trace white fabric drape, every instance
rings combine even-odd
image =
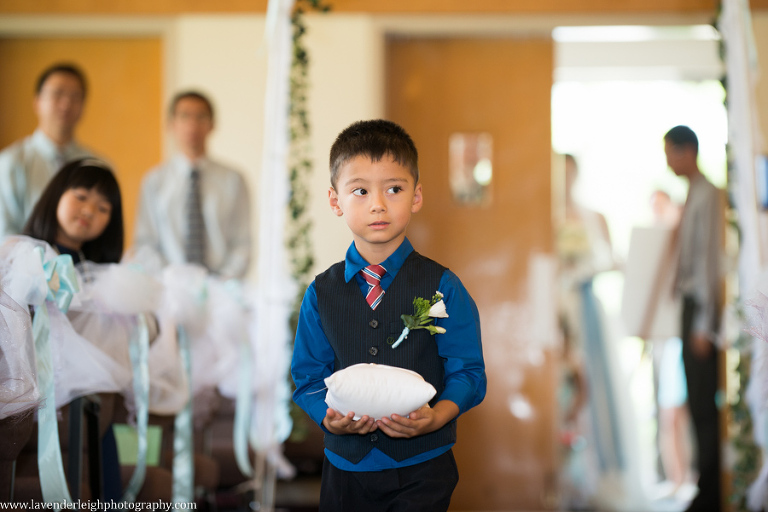
[[[296,288],[288,267],[289,255],[285,245],[285,238],[290,187],[288,175],[290,71],[293,51],[291,16],[294,0],[270,0],[268,5],[266,39],[268,51],[268,64],[266,89],[263,161],[259,185],[259,251],[257,274],[256,310],[258,314],[255,338],[276,347],[288,348],[291,339],[289,320]],[[257,412],[254,416],[252,439],[257,440],[259,452],[264,455],[275,451],[287,436],[284,426],[286,418],[277,418],[288,408],[278,407],[278,400],[287,400],[286,396],[278,396],[276,389],[280,390],[288,375],[288,362],[282,368],[272,368],[272,375],[276,380],[259,387],[256,393]]]
[[[729,136],[733,168],[730,187],[738,214],[741,233],[741,243],[739,259],[739,278],[742,296],[748,296],[765,268],[764,261],[765,255],[761,254],[761,222],[756,191],[756,165],[763,148],[755,93],[758,76],[757,55],[748,0],[723,0],[719,29],[724,38],[726,54]],[[755,339],[753,343],[753,360],[750,385],[747,394],[753,415],[755,437],[765,453],[768,446],[768,367],[765,362],[768,353],[765,340]],[[747,500],[750,510],[762,510],[768,503],[768,461],[763,467],[758,478],[749,489]]]
[[[289,273],[288,264],[289,255],[285,246],[287,212],[290,190],[288,174],[290,73],[293,50],[291,16],[294,0],[270,0],[268,4],[266,34],[268,61],[265,107],[263,157],[259,188],[259,227],[256,301],[257,321],[255,328],[258,344],[268,343],[287,349],[291,337],[289,323],[292,304],[296,291],[296,286]],[[254,381],[256,406],[251,427],[251,438],[258,452],[254,481],[257,501],[262,510],[273,511],[276,466],[267,462],[279,458],[280,443],[288,436],[278,436],[277,425],[290,418],[277,419],[279,398],[274,389],[287,380],[288,371],[288,366],[272,369],[278,380],[269,389]],[[254,351],[258,356],[258,347],[253,346]],[[257,381],[264,381],[256,376]]]
[[[719,28],[725,40],[727,80],[729,136],[734,170],[731,176],[731,189],[738,210],[742,239],[740,251],[740,281],[745,285],[744,290],[748,290],[757,280],[761,268],[760,239],[756,185],[756,159],[761,153],[761,136],[755,92],[758,75],[757,58],[748,0],[724,0]]]

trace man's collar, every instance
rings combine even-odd
[[[176,153],[172,159],[174,168],[179,172],[185,175],[189,174],[193,168],[200,170],[207,168],[208,161],[207,157],[203,156],[191,162],[186,156],[181,153]]]
[[[60,147],[49,137],[45,133],[41,128],[37,128],[32,136],[33,144],[47,156],[53,159],[59,152],[66,156],[74,149],[78,147],[76,143],[73,139],[62,147]]]
[[[396,274],[400,269],[411,252],[413,252],[413,247],[407,237],[401,244],[381,265],[386,269],[388,274]],[[345,281],[348,282],[361,270],[371,264],[364,259],[357,249],[353,241],[346,253],[345,262]]]

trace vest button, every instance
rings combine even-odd
[[[378,348],[374,346],[375,347],[370,347],[368,352],[369,352],[370,355],[375,356],[376,356],[378,352]]]
[[[377,442],[378,440],[378,435],[374,433],[370,437],[371,442]]]
[[[376,319],[374,319],[369,322],[369,326],[374,329],[376,329],[377,328],[379,323],[378,322]]]

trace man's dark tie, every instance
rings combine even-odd
[[[186,201],[186,208],[187,230],[185,242],[185,253],[187,262],[205,265],[205,226],[202,211],[202,206],[200,186],[200,172],[196,169],[192,169],[190,175],[188,191]]]

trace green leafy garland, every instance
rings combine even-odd
[[[309,56],[303,40],[307,30],[304,19],[305,7],[326,13],[331,8],[320,0],[298,0],[291,17],[293,32],[293,52],[290,76],[290,95],[289,116],[290,138],[290,154],[289,158],[291,195],[289,201],[290,222],[286,241],[291,257],[291,272],[300,290],[296,298],[291,319],[291,329],[295,332],[300,304],[305,290],[310,281],[310,275],[314,262],[313,250],[310,233],[312,224],[307,212],[307,207],[309,195],[308,190],[312,169],[310,138],[310,127],[307,103]]]
[[[311,280],[311,273],[314,262],[314,255],[311,238],[312,221],[307,212],[309,194],[308,190],[312,169],[310,138],[311,131],[307,106],[309,56],[304,40],[307,30],[304,18],[305,8],[327,13],[331,7],[320,0],[297,0],[291,18],[293,33],[293,51],[290,78],[290,103],[289,107],[290,151],[289,158],[291,195],[289,201],[290,222],[287,228],[286,243],[290,254],[291,274],[297,284],[298,292],[293,305],[290,321],[291,332],[295,333],[298,323],[298,316],[303,295]],[[291,400],[291,414],[294,426],[291,435],[291,441],[299,442],[307,437],[308,429],[306,417]]]

